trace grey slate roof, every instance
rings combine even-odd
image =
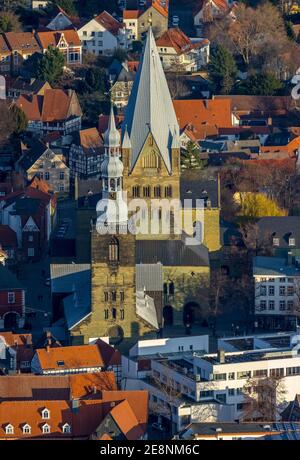
[[[163,266],[209,266],[209,256],[207,248],[203,245],[193,246],[187,246],[182,240],[138,240],[136,243],[136,264],[156,264],[160,262]]]
[[[25,152],[21,158],[18,163],[21,168],[25,171],[27,171],[43,154],[47,151],[52,152],[46,145],[39,141],[34,141],[31,146],[29,150]]]
[[[190,180],[187,175],[185,178],[183,175],[180,184],[180,194],[181,200],[193,200],[193,202],[197,199],[204,199],[204,207],[208,199],[211,203],[211,207],[219,207],[218,179],[204,180],[196,180],[194,179]]]
[[[172,167],[171,152],[172,139],[175,128],[177,133],[179,132],[178,124],[167,83],[151,28],[150,27],[148,34],[143,55],[132,90],[126,110],[123,126],[123,136],[127,125],[128,132],[132,145],[132,161],[131,168],[133,168],[149,134],[151,132],[169,172],[170,172]]]
[[[149,292],[150,291],[163,291],[163,275],[162,266],[160,262],[155,264],[136,264],[136,291],[143,291],[144,289]]]
[[[283,216],[281,217],[265,217],[260,219],[257,223],[259,230],[259,236],[262,240],[273,236],[279,239],[279,247],[285,248],[289,248],[289,237],[295,238],[295,247],[300,247],[300,216]]]
[[[270,276],[274,275],[275,276],[300,276],[300,269],[295,266],[291,264],[287,264],[286,258],[260,256],[258,256],[253,258],[253,274],[262,276],[266,275]]]

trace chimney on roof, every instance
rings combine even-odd
[[[79,409],[79,399],[72,399],[72,412],[74,413],[78,413]]]
[[[205,107],[208,111],[209,108],[209,100],[207,99],[204,100]]]
[[[222,350],[218,350],[218,362],[221,364],[225,364],[225,351],[221,349]]]

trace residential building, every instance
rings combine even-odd
[[[25,320],[25,290],[14,274],[7,268],[0,263],[0,329],[6,329],[10,330],[17,327],[23,327]]]
[[[274,255],[282,257],[287,257],[290,251],[294,251],[300,248],[300,218],[297,216],[286,216],[278,217],[263,217],[257,222],[258,232],[258,245],[266,248],[273,252]]]
[[[11,71],[11,66],[12,54],[7,42],[6,41],[3,35],[0,34],[0,70],[1,74],[9,74]]]
[[[7,82],[7,88],[6,92],[8,98],[14,100],[18,98],[21,94],[29,96],[40,95],[44,95],[45,89],[51,89],[50,83],[37,79],[33,78],[29,80],[23,79],[19,77],[17,79],[9,80]]]
[[[290,252],[287,257],[276,257],[258,256],[253,258],[253,274],[255,286],[255,317],[256,327],[262,327],[270,329],[289,330],[294,330],[297,324],[297,319],[299,308],[299,290],[300,282],[297,252],[295,256]],[[275,238],[275,244],[277,241],[275,236]]]
[[[225,15],[229,10],[229,4],[232,1],[222,0],[196,0],[194,6],[193,13],[194,21],[194,25],[196,28],[198,36],[201,36],[205,23],[208,23]]]
[[[53,6],[53,12],[52,17],[50,21],[47,20],[46,27],[48,29],[55,31],[70,29],[74,28],[74,18],[70,17],[59,5],[55,4]]]
[[[3,361],[3,356],[0,360],[0,368],[4,374],[12,374],[17,373],[21,375],[20,373],[29,373],[31,361],[34,353],[34,349],[32,343],[32,335],[27,333],[25,334],[20,334],[9,332],[0,332],[0,338],[1,350],[6,350],[6,355],[7,359]],[[0,400],[4,400],[7,389],[5,382],[5,377],[3,376],[4,380],[1,379],[0,385],[4,383],[4,385],[1,389],[0,394]],[[27,377],[23,376],[24,382]]]
[[[138,67],[138,62],[132,61],[126,61],[121,63],[115,59],[109,69],[109,76],[112,83],[111,94],[111,100],[114,105],[120,110],[124,109],[127,105],[131,92]]]
[[[147,0],[144,5],[143,9],[140,5],[140,9],[133,10],[125,9],[123,12],[123,20],[129,32],[129,38],[134,41],[144,39],[148,31],[151,24],[155,37],[161,36],[168,28],[168,21],[169,1],[155,0]]]
[[[7,257],[6,260],[6,264],[12,264],[16,263],[17,259],[17,240],[16,233],[7,225],[0,225],[0,248],[5,251]]]
[[[251,399],[250,385],[254,386],[260,382],[276,379],[280,380],[284,392],[277,386],[274,395],[279,409],[286,407],[289,402],[294,400],[299,382],[300,359],[298,354],[299,338],[296,333],[291,339],[289,346],[264,347],[263,341],[259,344],[261,348],[231,351],[219,350],[217,354],[207,354],[203,351],[184,351],[167,355],[160,354],[140,357],[140,370],[137,374],[135,362],[126,368],[126,362],[124,367],[125,373],[124,387],[135,389],[147,389],[150,394],[150,405],[156,414],[162,414],[166,404],[173,406],[172,411],[172,418],[169,411],[164,410],[164,417],[172,421],[174,425],[174,433],[190,423],[213,421],[227,421],[242,420]],[[172,387],[177,395],[170,400],[166,392],[162,391],[162,386]],[[151,359],[151,365],[143,366],[145,359]],[[130,372],[133,378],[127,378]]]
[[[39,260],[45,249],[45,246],[50,237],[52,226],[52,221],[55,214],[55,199],[49,194],[36,189],[32,187],[29,187],[24,190],[12,193],[0,199],[0,221],[2,225],[7,225],[16,233],[18,245],[23,258],[26,260]]]
[[[192,423],[181,432],[176,439],[198,441],[215,441],[229,441],[270,440],[300,440],[300,423],[292,424],[270,422],[266,423],[259,423],[255,422],[249,423],[238,423]]]
[[[181,70],[187,72],[196,72],[205,67],[209,61],[209,48],[210,44],[208,39],[189,39],[178,27],[169,29],[160,37],[156,41],[160,57],[164,70],[177,72]]]
[[[82,111],[75,90],[70,90],[66,91],[59,89],[46,89],[43,95],[35,95],[31,96],[22,95],[17,99],[16,104],[19,108],[23,110],[27,118],[28,122],[27,130],[37,135],[50,133],[56,131],[64,135],[80,130],[81,126]]]
[[[36,32],[36,38],[40,45],[42,52],[45,53],[49,46],[56,48],[64,55],[66,64],[68,66],[74,66],[82,64],[82,46],[77,30],[73,29],[67,29],[65,30],[42,31]]]
[[[45,440],[94,440],[141,440],[146,438],[148,418],[148,396],[147,392],[138,391],[134,392],[105,389],[105,383],[100,386],[101,393],[96,392],[100,382],[91,375],[69,376],[70,384],[58,377],[50,380],[45,376],[35,384],[31,377],[27,384],[34,389],[27,391],[30,397],[31,391],[35,393],[33,400],[26,397],[26,390],[23,392],[24,398],[20,397],[16,400],[5,399],[0,402],[0,438],[20,440],[26,439]],[[95,387],[95,395],[85,396],[87,392],[83,385]],[[17,383],[17,375],[12,382]],[[39,383],[37,391],[33,388]],[[48,381],[49,387],[44,387]],[[8,393],[6,385],[6,394]]]
[[[69,168],[66,164],[66,161],[63,155],[56,154],[46,145],[39,141],[35,141],[29,146],[28,150],[25,150],[17,163],[17,169],[23,174],[27,181],[31,181],[36,177],[43,180],[48,184],[50,193],[69,193],[70,183],[70,172]]]
[[[10,51],[11,55],[10,59],[11,67],[11,72],[14,74],[18,74],[23,63],[26,60],[31,56],[36,53],[41,53],[41,49],[38,41],[34,33],[30,32],[8,32],[2,35]]]
[[[93,18],[79,28],[78,33],[80,39],[83,47],[83,52],[93,53],[97,55],[111,55],[118,49],[126,50],[129,43],[127,30],[124,25],[117,20],[107,12],[103,11],[101,14]]]
[[[80,130],[75,136],[74,141],[71,146],[69,153],[69,161],[70,175],[73,179],[77,174],[78,177],[86,179],[92,177],[100,177],[101,168],[101,164],[104,154],[103,140],[98,131],[97,128],[88,128],[90,129]]]
[[[55,347],[53,348],[47,344],[45,348],[41,349],[37,349],[31,363],[31,367],[32,373],[46,375],[61,375],[81,373],[91,373],[112,370],[116,367],[116,375],[120,374],[121,358],[121,354],[105,342],[101,340],[96,340],[94,344],[78,346]]]

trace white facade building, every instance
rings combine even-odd
[[[129,44],[129,37],[125,25],[119,22],[108,13],[105,11],[98,16],[92,19],[80,28],[78,32],[83,48],[83,53],[92,53],[96,55],[111,55],[118,49],[127,49]]]

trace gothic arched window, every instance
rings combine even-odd
[[[119,260],[119,244],[117,239],[115,238],[114,238],[110,241],[109,246],[109,261],[112,262],[118,262]]]

